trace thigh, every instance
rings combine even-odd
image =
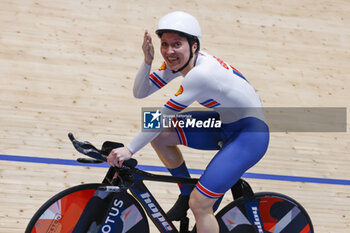
[[[269,132],[249,132],[243,131],[232,140],[227,142],[223,148],[217,153],[209,164],[201,178],[197,186],[203,194],[207,193],[212,194],[210,193],[216,194],[211,198],[216,198],[223,194],[233,186],[244,173],[246,171],[260,160],[266,152],[269,140]]]
[[[221,139],[220,134],[221,129],[213,127],[180,127],[178,124],[175,128],[177,134],[180,142],[180,144],[187,146],[191,148],[206,150],[218,150],[221,148],[217,145]],[[219,114],[214,111],[193,111],[189,112],[181,113],[181,116],[177,116],[176,119],[178,121],[185,120],[187,116],[196,121],[206,122],[205,121],[209,122],[214,122],[219,119]]]
[[[181,143],[179,139],[178,134],[175,129],[176,128],[171,127],[170,128],[166,128],[162,130],[158,136],[154,139],[152,140],[152,144],[162,145],[169,146],[173,146],[180,145]]]

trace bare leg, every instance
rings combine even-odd
[[[174,129],[168,129],[161,132],[161,134],[151,142],[152,145],[159,157],[163,163],[168,169],[170,173],[174,176],[183,177],[190,177],[189,173],[183,158],[182,154],[177,146],[180,142],[176,132]],[[167,212],[167,216],[170,221],[179,220],[185,216],[189,206],[188,202],[190,193],[191,193],[195,185],[191,184],[178,184],[181,193],[178,198],[173,207]]]
[[[195,188],[191,194],[191,195],[189,203],[191,209],[195,217],[196,223],[197,233],[219,233],[219,226],[213,212],[213,206],[217,199],[215,199],[207,198],[196,189]]]
[[[151,142],[151,144],[160,159],[167,168],[171,169],[179,167],[183,162],[184,160],[181,152],[177,146],[181,143],[180,142],[176,132],[175,129],[172,128],[164,130]]]

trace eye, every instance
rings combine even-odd
[[[174,46],[178,48],[182,46],[182,44],[179,40],[177,43],[176,41],[174,45],[176,45]]]
[[[168,46],[167,42],[161,42],[161,46],[163,47],[167,47]]]

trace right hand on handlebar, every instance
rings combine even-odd
[[[132,156],[133,155],[131,151],[126,147],[124,146],[125,147],[120,147],[112,150],[108,156],[107,159],[107,161],[109,165],[115,167],[113,166],[121,167],[124,161],[129,160]]]
[[[147,30],[146,29],[144,36],[144,40],[142,45],[142,49],[144,54],[144,60],[146,64],[151,65],[152,62],[154,58],[154,48],[152,43],[152,39],[151,36]]]

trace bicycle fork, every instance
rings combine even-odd
[[[239,199],[237,198],[243,197],[245,201],[245,209],[250,221],[251,225],[253,226],[256,233],[264,233],[264,232],[263,224],[261,216],[259,212],[258,204],[255,200],[254,197],[254,193],[252,189],[249,184],[245,181],[241,179],[230,189],[234,198],[235,199]]]

